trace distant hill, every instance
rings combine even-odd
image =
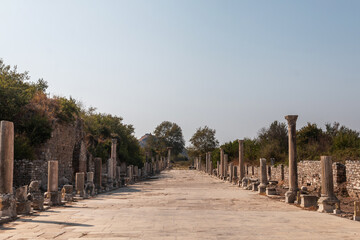
[[[143,136],[138,140],[140,145],[140,146],[144,148],[147,142],[147,140],[148,140],[150,136],[153,136],[149,133],[148,133]]]

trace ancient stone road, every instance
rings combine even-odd
[[[22,218],[17,221],[3,226],[0,231],[0,239],[82,239],[86,238],[97,239],[360,239],[360,223],[330,215],[302,210],[296,207],[280,202],[271,200],[252,192],[240,189],[234,186],[196,171],[190,171],[173,170],[163,172],[158,179],[138,183],[127,188],[122,188],[111,193],[100,195],[93,199],[85,200],[66,207],[53,208],[36,216]]]

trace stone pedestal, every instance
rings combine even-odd
[[[39,188],[40,188],[40,185],[39,181],[32,181],[29,186],[29,194],[31,195],[32,203],[32,208],[35,210],[44,210],[44,197]]]
[[[12,122],[5,121],[1,121],[0,124],[0,217],[7,217],[14,218],[17,216],[16,211],[16,202],[15,198],[13,194],[13,177],[14,155],[14,127]]]
[[[87,181],[85,185],[85,191],[86,195],[90,196],[94,196],[95,194],[94,176],[94,173],[92,172],[87,172]]]
[[[266,195],[270,196],[271,195],[276,195],[277,194],[276,189],[276,188],[271,187],[267,187],[266,190]]]
[[[261,184],[258,182],[253,182],[252,185],[252,191],[253,191],[257,192],[258,190],[258,186]]]
[[[267,179],[266,164],[266,160],[265,158],[261,158],[260,161],[260,184],[258,188],[258,192],[261,193],[265,193],[266,191],[267,183]]]
[[[334,211],[335,209],[339,209],[340,211],[340,202],[337,198],[334,193],[333,180],[332,164],[332,160],[330,156],[321,156],[321,161],[320,159],[321,165],[321,196],[318,201],[319,208],[318,211],[321,212],[325,212],[329,213]]]
[[[317,207],[318,196],[314,196],[302,194],[300,196],[301,201],[300,199],[300,206],[304,208],[313,207]]]
[[[61,191],[62,195],[62,201],[67,202],[72,202],[73,200],[73,186],[71,185],[64,185]]]
[[[30,202],[29,198],[31,199],[31,195],[28,196],[27,191],[28,193],[28,185],[17,188],[15,193],[16,205],[16,210],[17,214],[22,214],[26,215],[31,213],[32,211],[31,205],[31,201]]]
[[[296,151],[296,123],[298,116],[296,115],[287,115],[289,116],[285,116],[285,118],[288,122],[288,132],[289,154],[289,189],[285,194],[285,202],[288,203],[294,203],[296,199],[298,188],[297,162],[296,157],[297,156]]]

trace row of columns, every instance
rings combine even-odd
[[[217,176],[221,179],[232,182],[236,179],[238,179],[238,184],[246,189],[250,189],[270,195],[277,194],[274,185],[270,186],[268,179],[271,180],[271,169],[267,169],[266,159],[262,158],[260,160],[260,181],[251,182],[251,179],[245,177],[245,173],[248,173],[248,169],[245,169],[244,152],[244,140],[238,140],[239,146],[239,159],[238,172],[232,163],[228,164],[228,155],[224,154],[224,150],[220,148],[220,161],[217,161]],[[297,158],[296,145],[296,122],[299,116],[295,115],[287,115],[285,118],[288,124],[289,166],[289,188],[285,195],[285,203],[291,203],[300,202],[299,196],[300,194],[298,183]],[[321,173],[322,179],[321,196],[317,203],[321,212],[330,212],[339,208],[339,201],[334,194],[332,168],[332,161],[330,156],[321,156]],[[308,196],[302,193],[301,197],[302,201],[313,201],[313,196]],[[200,157],[195,162],[196,164],[194,168],[201,169],[201,159]],[[281,167],[281,177],[284,181],[284,176],[283,165]],[[206,170],[207,172],[208,160],[208,155],[206,155]],[[254,170],[252,167],[252,175],[254,175]],[[239,176],[235,176],[235,170],[238,175]]]

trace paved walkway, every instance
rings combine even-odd
[[[296,207],[280,202],[271,200],[264,196],[260,196],[255,193],[240,189],[234,186],[196,171],[187,171],[173,170],[163,172],[158,179],[143,182],[106,194],[102,194],[95,198],[75,203],[71,206],[54,208],[38,215],[20,219],[15,222],[3,226],[0,230],[0,239],[82,239],[86,238],[97,239],[278,239],[360,239],[360,223],[326,214],[302,210]]]

